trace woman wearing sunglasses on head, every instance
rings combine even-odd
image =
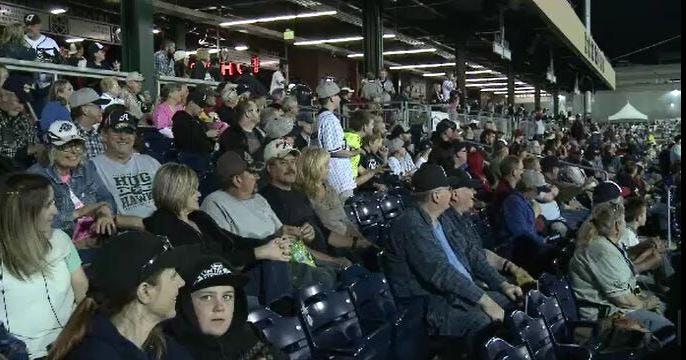
[[[98,300],[88,297],[80,303],[51,349],[48,360],[121,359],[153,359],[157,360],[192,359],[190,355],[172,340],[165,338],[157,326],[161,322],[176,316],[176,299],[180,288],[184,286],[184,281],[176,271],[182,255],[186,250],[181,248],[173,249],[166,239],[146,232],[132,231],[115,236],[101,248],[93,264],[98,287],[96,291]]]
[[[57,212],[52,188],[47,178],[38,175],[18,173],[9,175],[0,182],[0,321],[11,334],[26,344],[30,359],[38,359],[47,355],[47,348],[59,334],[74,309],[74,303],[83,300],[88,288],[88,281],[81,267],[81,260],[68,235],[58,229],[53,229],[51,223]]]

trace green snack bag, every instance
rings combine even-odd
[[[312,267],[316,267],[313,257],[308,249],[301,240],[298,239],[292,242],[290,249],[291,253],[291,262],[302,263]]]

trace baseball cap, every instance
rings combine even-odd
[[[276,118],[269,121],[265,126],[264,130],[268,139],[278,139],[283,137],[287,135],[292,132],[294,125],[292,121],[286,118]]]
[[[29,13],[24,16],[24,22],[25,26],[29,26],[39,24],[43,23],[42,22],[40,18],[37,14],[33,13]]]
[[[559,159],[555,156],[547,156],[540,160],[541,169],[545,172],[551,170],[556,167],[560,167]]]
[[[127,74],[125,81],[140,81],[140,82],[144,81],[144,79],[143,75],[136,71],[135,71]]]
[[[394,138],[394,139],[388,141],[387,143],[387,147],[389,151],[389,154],[392,154],[404,147],[404,142],[402,139],[398,138]]]
[[[209,106],[208,102],[208,98],[209,96],[207,92],[202,89],[195,89],[193,92],[188,95],[188,101],[191,102],[191,101],[197,105],[203,108]]]
[[[316,93],[318,97],[322,99],[332,97],[340,93],[340,89],[336,83],[332,81],[323,81],[316,89]]]
[[[263,167],[261,163],[254,163],[247,153],[244,157],[233,151],[227,151],[218,158],[216,168],[216,172],[218,177],[223,180],[229,180],[234,176],[242,174],[246,170],[253,172],[257,172],[261,171]]]
[[[543,174],[534,170],[525,170],[522,174],[521,180],[524,186],[528,188],[536,188],[540,192],[549,192],[551,187],[546,183],[545,178]]]
[[[443,168],[437,164],[425,163],[412,175],[412,184],[416,193],[421,193],[443,187],[450,187],[450,182]]]
[[[106,46],[101,44],[97,42],[92,42],[94,43],[89,44],[87,48],[88,50],[88,54],[94,54],[99,51],[101,51],[105,52],[109,49]]]
[[[33,100],[32,91],[34,87],[32,78],[23,75],[11,74],[6,80],[2,87],[2,88],[11,92],[15,94],[21,102],[25,104],[30,102]]]
[[[602,182],[595,187],[593,194],[593,201],[594,205],[610,201],[614,203],[620,203],[623,196],[628,196],[631,190],[620,187],[616,182],[610,181]]]
[[[127,112],[120,109],[115,109],[117,110],[112,111],[105,115],[101,124],[101,129],[112,129],[118,131],[127,129],[135,131],[137,128],[137,118],[133,115]]]
[[[265,146],[264,153],[264,161],[266,162],[274,158],[283,158],[290,154],[294,156],[299,156],[301,152],[283,139],[275,139],[270,142]]]
[[[129,231],[114,236],[100,248],[92,266],[99,284],[103,284],[101,291],[109,299],[118,298],[135,290],[138,285],[148,277],[163,269],[181,267],[183,257],[187,252],[184,247],[174,248],[165,237],[157,236],[145,231]]]
[[[232,270],[228,261],[221,257],[216,255],[203,254],[196,257],[188,262],[188,263],[180,273],[186,284],[186,291],[190,293],[213,286],[231,286],[235,288],[241,288],[248,282],[248,278]]]
[[[174,61],[176,62],[181,60],[187,57],[188,56],[186,51],[182,50],[178,50],[174,52],[173,57]]]
[[[91,88],[82,88],[73,92],[69,99],[69,104],[72,109],[88,104],[94,104],[99,106],[108,104],[110,101],[106,99],[101,99],[97,92]]]
[[[478,180],[473,178],[470,174],[463,170],[459,169],[451,169],[451,171],[447,172],[450,186],[452,189],[467,188],[478,190],[482,189],[482,183]]]
[[[239,96],[247,92],[250,92],[250,88],[247,84],[243,83],[241,83],[236,86],[236,91]]]
[[[72,122],[63,120],[59,120],[52,123],[49,127],[47,134],[48,141],[55,146],[60,146],[68,143],[74,141],[80,141],[85,142],[85,139],[79,135],[78,129],[76,127]]]

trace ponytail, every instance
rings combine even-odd
[[[72,314],[66,325],[53,344],[47,357],[48,360],[59,360],[64,359],[71,350],[83,340],[87,332],[87,328],[98,308],[98,305],[94,299],[87,297],[80,303]]]

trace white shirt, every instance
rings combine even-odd
[[[455,84],[453,81],[449,80],[445,80],[442,85],[442,92],[444,100],[445,101],[449,101],[450,97],[450,93],[454,90],[455,90]]]
[[[218,190],[208,195],[202,203],[201,209],[213,218],[218,225],[223,229],[231,233],[245,238],[262,239],[266,238],[274,234],[282,227],[282,223],[273,211],[266,199],[259,194],[255,194],[252,198],[245,200],[241,200],[222,190]]]
[[[635,246],[639,244],[640,242],[636,234],[631,228],[627,227],[622,231],[622,233],[620,239],[620,243],[622,243],[627,249]]]
[[[286,81],[286,79],[283,73],[279,70],[275,71],[272,76],[271,83],[269,93],[272,94],[274,90],[279,89],[284,89]]]
[[[52,246],[46,258],[49,265],[48,269],[42,273],[33,274],[25,280],[21,280],[11,275],[3,265],[0,286],[4,292],[0,299],[0,321],[6,325],[11,333],[26,344],[30,355],[31,359],[43,357],[47,355],[46,347],[54,341],[62,329],[59,324],[65,325],[75,308],[73,290],[71,284],[71,275],[65,260],[74,247],[70,237],[62,231],[55,229],[49,241]]]
[[[394,156],[388,157],[388,164],[394,175],[402,176],[414,173],[417,168],[409,153],[406,152],[404,157],[401,159],[399,159]]]
[[[26,35],[24,37],[25,42],[29,45],[30,48],[37,50],[38,54],[37,61],[48,62],[44,57],[44,53],[53,56],[58,56],[59,46],[54,39],[41,34],[37,40],[33,40]],[[44,73],[40,73],[37,82],[38,88],[44,88],[50,85],[54,79],[54,75]]]
[[[125,101],[122,99],[113,97],[111,94],[107,93],[103,93],[100,97],[100,99],[103,99],[109,101],[107,104],[101,105],[100,106],[103,110],[109,106],[110,105],[114,104],[118,104],[125,105]]]
[[[318,125],[318,138],[319,146],[332,154],[341,150],[348,150],[344,137],[344,133],[339,120],[331,111],[325,111],[318,115],[317,121]],[[356,189],[355,179],[350,158],[337,158],[331,157],[329,164],[329,174],[328,181],[338,194],[347,191]]]

